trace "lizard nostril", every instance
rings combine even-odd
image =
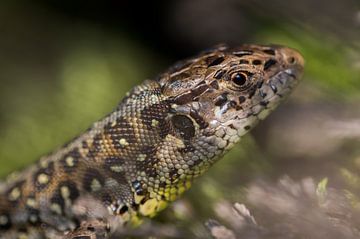
[[[290,64],[295,64],[296,63],[296,59],[294,57],[290,57],[289,56],[288,61]]]

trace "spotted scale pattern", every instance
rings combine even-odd
[[[294,87],[301,77],[304,61],[298,52],[287,47],[275,46],[245,45],[233,48],[222,45],[203,52],[197,56],[177,63],[155,79],[145,81],[131,90],[114,111],[103,119],[95,123],[84,133],[57,151],[40,159],[36,164],[8,179],[4,187],[0,189],[0,238],[69,238],[76,239],[106,238],[119,226],[139,224],[144,216],[153,216],[190,187],[194,179],[205,172],[210,166],[237,143],[241,137],[254,127],[258,121],[264,119]]]

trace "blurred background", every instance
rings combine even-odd
[[[350,201],[352,214],[359,208],[358,198],[360,191],[360,2],[356,0],[280,1],[245,0],[119,1],[57,1],[53,0],[13,1],[2,0],[0,4],[0,176],[3,177],[14,170],[27,166],[44,154],[52,151],[83,131],[93,122],[111,111],[130,88],[147,78],[152,78],[175,61],[191,56],[204,49],[219,43],[234,45],[246,43],[281,44],[298,49],[306,59],[304,80],[284,104],[263,122],[207,174],[199,180],[185,196],[157,219],[159,223],[171,220],[193,236],[206,237],[204,222],[211,217],[216,217],[216,206],[219,200],[252,204],[249,189],[260,180],[276,184],[285,175],[297,182],[309,177],[318,188],[325,187],[337,188]],[[261,216],[257,222],[266,226],[273,222]],[[264,210],[252,205],[255,216]]]

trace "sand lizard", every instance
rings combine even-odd
[[[0,238],[65,238],[78,239],[107,238],[117,227],[127,224],[136,224],[145,216],[153,216],[190,187],[193,180],[204,172],[218,159],[238,142],[240,138],[255,126],[258,121],[264,119],[294,87],[301,78],[304,62],[302,56],[295,50],[283,46],[244,45],[232,48],[222,45],[203,52],[197,56],[177,63],[153,80],[147,80],[130,91],[113,112],[96,123],[85,132],[57,151],[40,159],[36,164],[26,169],[14,178],[8,180],[0,192]]]

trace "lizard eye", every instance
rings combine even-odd
[[[231,79],[234,84],[238,86],[242,86],[245,85],[248,77],[245,73],[241,72],[236,72],[231,75]]]
[[[248,71],[240,70],[236,70],[238,71],[234,71],[231,73],[229,75],[230,88],[237,91],[241,91],[246,90],[253,85],[253,83],[254,73],[252,73]]]

